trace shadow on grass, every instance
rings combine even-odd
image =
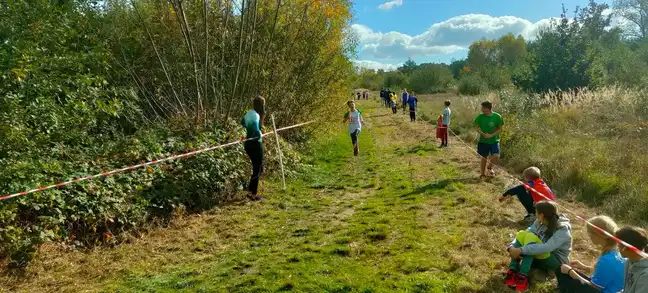
[[[473,293],[478,293],[511,292],[516,292],[505,286],[503,276],[498,275],[494,275],[484,282],[482,287],[476,290],[474,288],[466,286],[458,288],[457,292],[468,293],[468,292]]]
[[[496,219],[484,220],[475,220],[472,224],[488,227],[506,228],[523,229],[527,228],[528,226],[521,222],[516,221],[506,218],[494,218]]]
[[[367,118],[376,118],[390,116],[395,114],[389,113],[386,114],[372,115],[368,115]]]
[[[390,123],[392,124],[386,123],[384,124],[375,124],[374,126],[378,127],[379,128],[396,127],[400,125],[396,123]]]
[[[462,177],[458,178],[444,179],[417,188],[411,192],[406,194],[401,195],[401,197],[405,197],[422,194],[429,190],[442,190],[449,186],[450,184],[455,183],[475,184],[481,182],[479,178],[471,177]]]

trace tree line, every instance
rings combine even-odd
[[[509,34],[495,40],[482,39],[471,43],[467,58],[446,64],[417,64],[410,60],[394,71],[359,70],[355,81],[357,86],[373,89],[388,87],[398,88],[403,87],[414,88],[418,91],[432,93],[454,89],[464,94],[476,95],[485,91],[513,87],[528,93],[542,93],[567,91],[592,90],[611,85],[618,85],[631,88],[644,87],[648,81],[648,16],[648,0],[616,0],[613,6],[591,0],[585,8],[576,7],[572,14],[563,6],[560,18],[554,19],[531,40]],[[621,24],[613,25],[613,17],[623,20]]]

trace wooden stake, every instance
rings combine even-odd
[[[277,148],[279,156],[280,165],[282,178],[282,185],[284,191],[286,188],[285,178],[283,162],[282,157],[282,152],[281,150],[279,138],[275,122],[274,116],[275,115],[271,114],[272,122],[273,123],[274,135],[276,139]]]

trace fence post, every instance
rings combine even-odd
[[[273,125],[274,134],[276,141],[279,158],[280,165],[282,178],[282,186],[284,191],[286,188],[285,178],[283,162],[282,157],[283,157],[281,149],[280,144],[279,138],[275,122],[274,116],[275,115],[271,114],[271,117]]]

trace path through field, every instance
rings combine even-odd
[[[172,227],[157,229],[130,243],[111,248],[99,248],[90,252],[63,252],[45,246],[23,277],[4,275],[0,279],[0,292],[334,292],[508,292],[501,284],[507,260],[504,249],[514,232],[525,227],[516,223],[524,214],[518,202],[500,204],[495,198],[512,183],[501,174],[490,183],[477,180],[478,159],[470,150],[451,139],[450,149],[438,149],[432,126],[424,122],[410,123],[409,116],[399,113],[394,115],[371,100],[359,103],[359,108],[364,110],[366,123],[360,139],[361,156],[353,157],[350,141],[342,125],[339,132],[319,138],[311,151],[310,165],[296,178],[289,179],[287,192],[282,192],[275,180],[263,181],[265,201],[227,206],[204,214],[179,219]],[[589,261],[595,253],[588,243],[582,223],[575,223],[575,256],[585,256]],[[551,292],[552,282],[542,282],[531,292]]]

